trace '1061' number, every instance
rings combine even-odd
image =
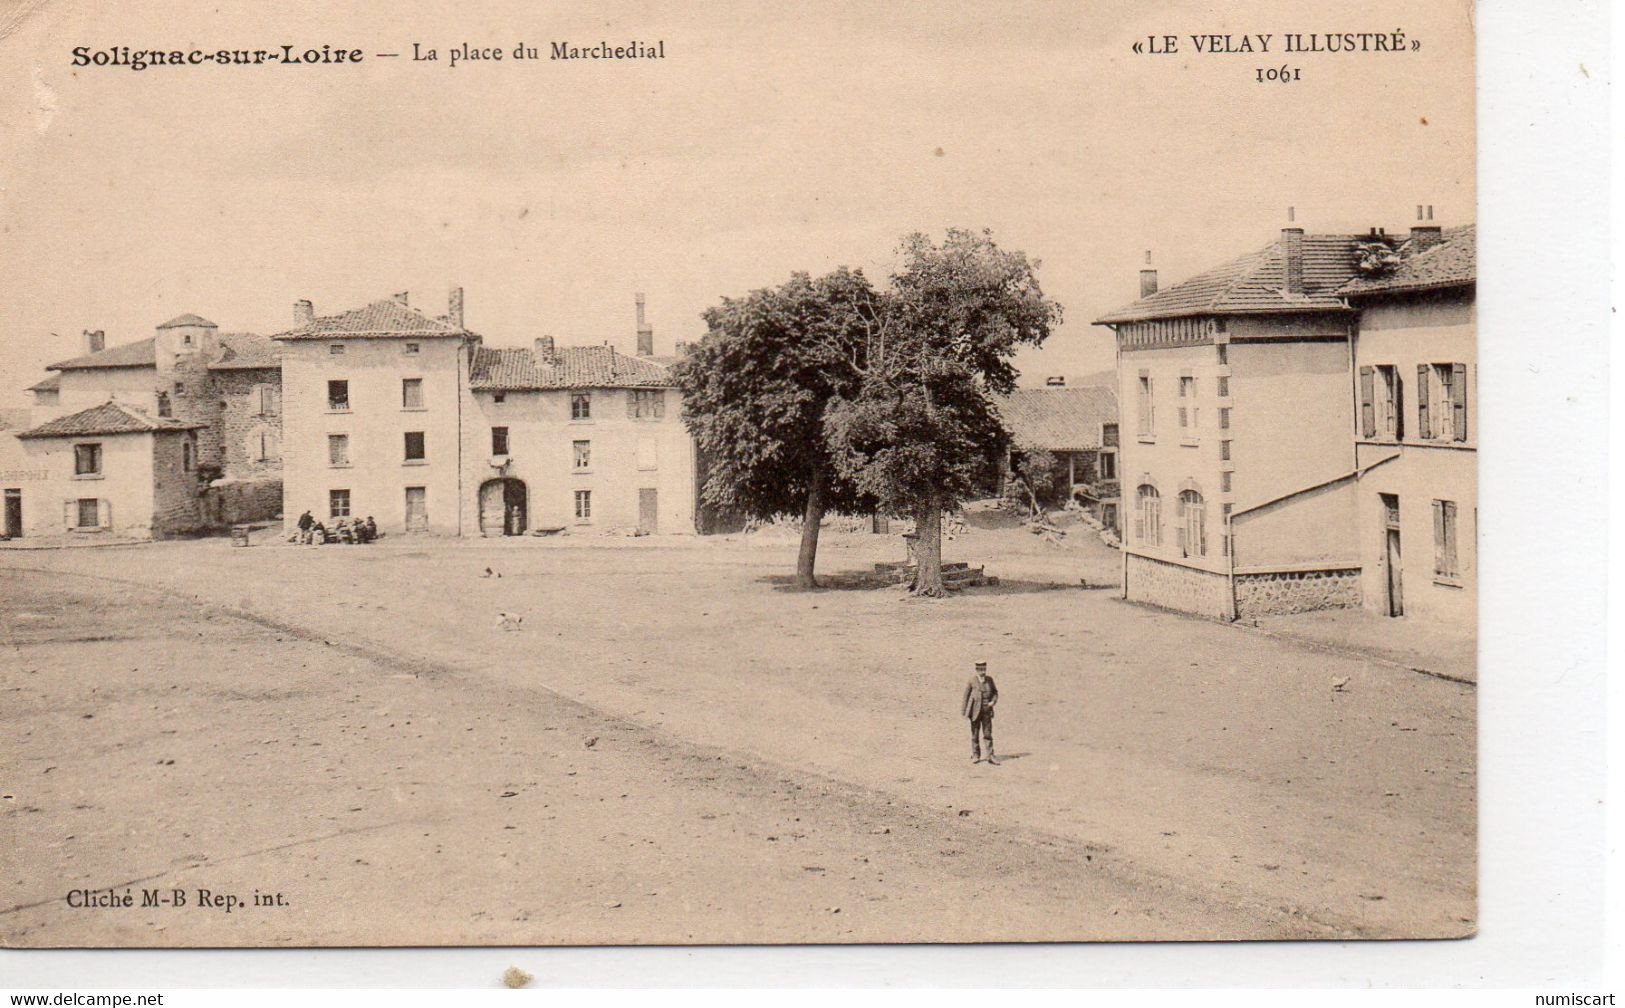
[[[1301,68],[1284,66],[1276,68],[1255,68],[1256,82],[1278,82],[1283,83],[1299,81],[1301,77]]]

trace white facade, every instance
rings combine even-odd
[[[1361,470],[1357,491],[1358,543],[1364,571],[1362,601],[1367,608],[1384,614],[1417,617],[1471,627],[1477,612],[1477,383],[1475,302],[1470,292],[1384,298],[1364,304],[1354,350],[1361,404],[1355,432]],[[1422,418],[1423,389],[1426,393],[1426,427]]]

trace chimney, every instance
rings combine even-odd
[[[1411,227],[1410,237],[1411,253],[1424,251],[1442,241],[1442,228],[1433,222],[1433,205],[1418,205],[1416,223]]]
[[[1281,242],[1284,258],[1284,276],[1283,293],[1290,297],[1300,297],[1304,295],[1303,228],[1294,226],[1284,227],[1281,233]],[[1288,207],[1288,223],[1295,223],[1295,208]]]
[[[636,313],[637,355],[646,357],[653,355],[653,328],[646,322],[645,313],[645,295],[640,292],[634,294]]]
[[[453,286],[450,291],[448,299],[448,310],[447,317],[450,323],[460,330],[464,327],[464,296],[463,289],[459,286]]]
[[[402,291],[397,293],[392,296],[392,299],[403,305],[407,305],[409,292]]]
[[[85,354],[92,354],[102,351],[105,347],[105,330],[83,330]]]
[[[1151,251],[1147,250],[1145,256],[1145,267],[1140,272],[1140,297],[1145,298],[1155,294],[1158,289],[1158,275],[1157,270],[1151,267]]]
[[[314,317],[313,305],[310,300],[301,299],[294,302],[293,313],[295,327],[301,327],[313,321]]]
[[[546,365],[551,363],[555,355],[554,339],[550,335],[534,339],[534,349],[533,354],[537,365]]]
[[[689,350],[689,345],[687,341],[677,341],[674,345],[674,354],[679,357],[685,356]]]
[[[1065,387],[1066,383],[1066,376],[1050,376],[1046,378],[1046,386],[1051,387]]]

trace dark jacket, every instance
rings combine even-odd
[[[985,677],[987,697],[984,705],[982,684],[974,674],[965,688],[962,706],[964,716],[969,719],[976,720],[984,715],[991,716],[998,697],[997,687],[991,675]]]

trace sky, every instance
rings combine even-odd
[[[1447,226],[1472,221],[1475,202],[1471,5],[1255,3],[817,3],[643,4],[397,3],[335,13],[315,4],[241,5],[170,0],[159,10],[103,10],[83,0],[27,5],[0,33],[0,406],[21,405],[44,364],[80,353],[82,329],[106,329],[109,346],[144,338],[169,317],[195,311],[233,332],[288,329],[297,298],[330,314],[405,290],[414,305],[442,313],[450,286],[465,288],[467,324],[493,345],[525,345],[538,336],[634,349],[633,291],[645,291],[658,353],[703,334],[700,312],[723,297],[848,264],[884,281],[902,235],[969,226],[1038,260],[1042,287],[1065,311],[1046,347],[1018,358],[1025,384],[1112,367],[1111,335],[1091,320],[1133,298],[1147,249],[1165,285],[1273,240],[1292,205],[1308,231],[1404,229],[1422,202]],[[127,68],[72,67],[71,48],[270,48],[361,47],[361,66]],[[1424,44],[1414,53],[1291,57],[1193,55],[1190,34],[1356,31],[1401,29]],[[665,61],[548,61],[548,42],[592,43],[665,40]],[[1135,55],[1130,43],[1163,32],[1185,37],[1178,56]],[[451,47],[502,46],[509,60],[448,65]],[[1254,69],[1289,62],[1303,69],[1299,83],[1259,84]],[[510,59],[519,42],[537,46],[541,60]],[[438,62],[410,60],[413,43],[438,51]]]

